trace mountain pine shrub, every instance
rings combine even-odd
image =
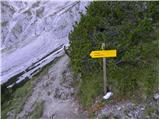
[[[159,1],[153,1],[151,2],[147,1],[131,2],[127,1],[125,2],[101,1],[96,1],[91,3],[87,9],[87,14],[85,15],[81,14],[81,21],[74,26],[74,30],[70,33],[69,37],[70,41],[70,46],[68,50],[69,55],[71,60],[72,67],[75,75],[81,74],[81,82],[79,82],[80,89],[78,95],[80,102],[85,106],[89,106],[93,103],[95,98],[100,95],[103,95],[102,58],[94,59],[90,57],[90,52],[96,50],[101,50],[101,44],[103,43],[107,44],[105,49],[116,49],[118,53],[116,58],[107,58],[107,71],[108,83],[111,87],[115,97],[125,97],[130,98],[135,97],[145,98],[151,95],[154,91],[158,89],[158,60],[159,56],[158,51],[158,32],[159,23],[158,25],[159,7]]]

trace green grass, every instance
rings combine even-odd
[[[148,119],[146,118],[158,119],[158,115],[156,114],[156,110],[159,110],[156,108],[151,106],[149,107],[145,110],[143,114],[143,118]]]
[[[38,119],[42,116],[44,107],[44,102],[39,102],[35,104],[35,108],[34,109],[30,115],[30,119]]]
[[[82,105],[88,107],[93,103],[95,98],[100,95],[102,95],[103,87],[103,83],[102,85],[103,80],[102,77],[102,73],[100,76],[100,74],[98,75],[94,73],[92,75],[92,73],[90,74],[84,78],[83,77],[83,82],[80,82],[79,85],[79,89],[80,91],[78,93],[78,99]]]
[[[32,93],[32,89],[34,85],[35,84],[37,79],[35,78],[33,78],[29,81],[23,86],[15,90],[13,94],[12,93],[12,97],[9,101],[5,101],[2,105],[2,118],[7,118],[7,114],[10,110],[14,109],[15,110],[15,114],[17,114],[22,110],[23,106],[25,103],[27,99],[31,94]]]

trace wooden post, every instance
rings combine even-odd
[[[106,94],[107,90],[106,92],[107,85],[107,81],[106,68],[106,58],[103,58],[103,73],[104,87],[104,94]],[[105,43],[102,43],[102,50],[106,49],[105,48]]]

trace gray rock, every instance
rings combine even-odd
[[[121,109],[121,107],[118,107],[117,110],[120,111]]]
[[[85,6],[86,7],[89,5],[90,1],[81,2],[83,1],[68,1],[64,2],[52,1],[33,1],[28,2],[20,1],[6,0],[1,2],[1,18],[2,28],[1,35],[2,37],[0,50],[2,51],[3,56],[3,62],[1,67],[2,69],[2,79],[1,84],[5,83],[12,77],[26,70],[26,72],[21,74],[16,78],[18,82],[22,81],[27,77],[31,78],[35,74],[39,72],[39,70],[52,61],[57,57],[61,56],[64,53],[63,48],[64,46],[68,46],[69,43],[68,36],[70,32],[73,28],[73,25],[80,20],[80,13],[81,11],[84,15],[86,12]]]
[[[144,111],[144,108],[142,106],[141,111]]]
[[[157,92],[154,96],[154,99],[157,100],[159,99],[159,94]]]
[[[130,113],[126,114],[130,117],[132,117],[132,114]]]

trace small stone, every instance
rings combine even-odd
[[[144,108],[141,108],[141,111],[144,111]]]
[[[132,117],[132,114],[130,113],[127,114],[129,115],[127,116]]]
[[[156,100],[159,99],[159,94],[157,92],[154,96],[155,101]]]
[[[118,107],[117,110],[120,111],[121,109],[121,107]]]
[[[150,117],[148,115],[144,118],[149,119]]]

